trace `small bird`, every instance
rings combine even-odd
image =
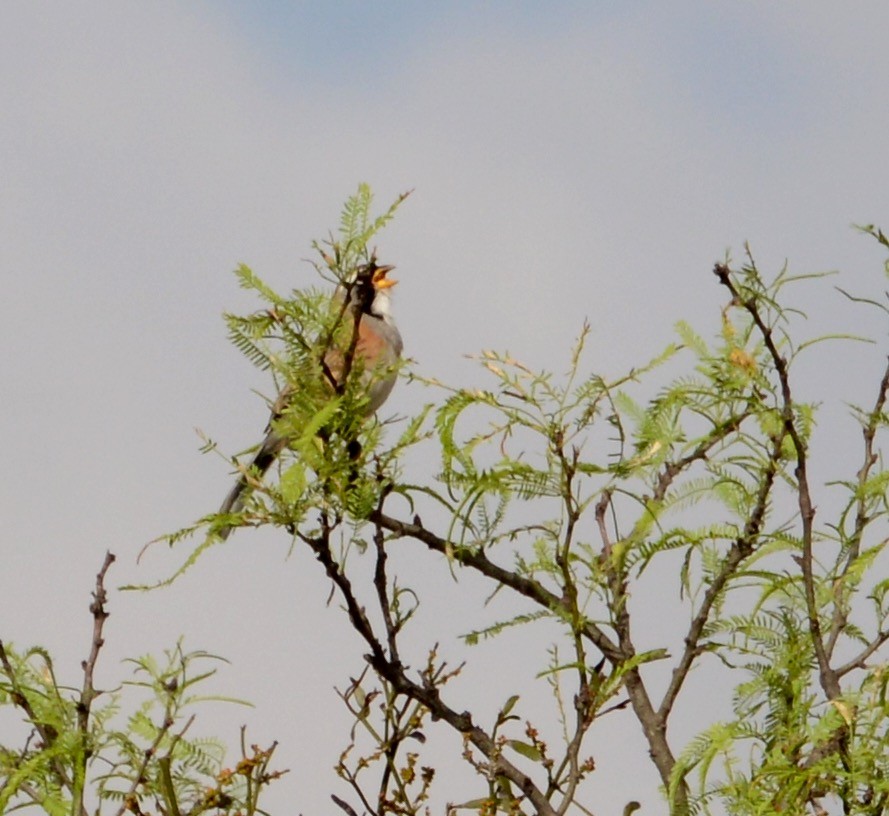
[[[402,352],[403,342],[391,311],[390,289],[398,282],[386,276],[394,266],[378,265],[374,257],[359,268],[352,282],[338,285],[333,302],[342,309],[341,316],[349,338],[345,350],[332,346],[325,352],[321,367],[326,384],[333,394],[339,392],[350,371],[360,372],[362,386],[368,390],[364,414],[369,417],[386,401],[397,379],[396,364]],[[254,477],[264,475],[288,443],[288,439],[274,428],[293,395],[292,385],[286,385],[275,401],[265,437],[247,468]],[[220,514],[234,513],[242,509],[249,482],[243,473],[218,510]],[[225,527],[217,532],[224,541],[231,532],[232,527]]]

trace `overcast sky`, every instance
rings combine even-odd
[[[163,575],[178,559],[159,553],[138,568],[134,558],[144,543],[215,509],[230,485],[225,462],[198,454],[197,426],[234,452],[255,442],[267,418],[252,389],[266,384],[226,341],[221,312],[255,307],[230,272],[241,261],[282,289],[313,284],[309,244],[335,227],[341,203],[362,180],[374,186],[381,207],[405,189],[416,190],[379,241],[381,259],[398,265],[397,318],[418,372],[459,384],[479,381],[465,355],[488,347],[508,351],[533,364],[559,369],[585,317],[593,323],[589,367],[611,376],[659,351],[680,317],[714,328],[723,298],[709,270],[730,251],[738,259],[747,240],[763,269],[842,270],[842,285],[878,297],[883,253],[849,225],[889,222],[889,58],[886,2],[836,3],[368,2],[7,2],[0,6],[0,331],[2,344],[0,434],[6,465],[1,487],[0,637],[53,649],[71,683],[89,641],[88,594],[106,548],[119,554],[113,585]],[[177,639],[232,659],[220,686],[257,704],[255,712],[218,712],[220,735],[234,745],[239,722],[250,721],[257,741],[281,740],[281,763],[294,769],[270,801],[279,813],[331,814],[332,766],[345,734],[330,727],[334,685],[361,665],[336,609],[323,609],[329,586],[304,552],[286,561],[285,539],[236,535],[164,596],[113,593],[105,683],[121,677],[120,656],[160,650]],[[827,350],[814,368],[836,379],[828,395],[868,397],[885,347],[850,355]],[[886,335],[878,321],[860,323],[826,284],[806,302],[814,327]],[[594,782],[590,802],[598,814],[615,813],[636,790],[637,776],[621,786],[612,775]],[[430,395],[401,383],[386,408],[406,415]]]

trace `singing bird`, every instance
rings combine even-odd
[[[403,348],[402,338],[394,320],[391,307],[390,289],[398,282],[386,276],[395,267],[377,264],[373,259],[359,268],[352,282],[338,285],[333,302],[342,315],[342,322],[347,331],[346,350],[331,346],[323,355],[322,375],[333,394],[339,391],[350,371],[360,372],[361,384],[366,390],[368,398],[364,408],[365,416],[370,416],[386,401],[397,379],[396,365]],[[265,436],[248,468],[254,479],[268,470],[288,443],[288,438],[277,431],[275,426],[293,396],[292,385],[284,387],[275,402]],[[249,485],[246,474],[242,474],[218,510],[220,514],[235,513],[243,507]],[[233,528],[227,526],[218,532],[222,539],[227,538]]]

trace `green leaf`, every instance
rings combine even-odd
[[[529,743],[518,740],[508,740],[507,743],[511,748],[521,755],[538,763],[542,759],[542,755],[537,747]]]
[[[509,715],[512,710],[520,699],[520,695],[512,695],[507,701],[501,709],[499,715],[498,719],[502,719]]]

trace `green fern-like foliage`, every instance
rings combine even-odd
[[[369,185],[361,182],[355,194],[346,200],[341,213],[338,239],[323,243],[316,242],[314,246],[320,253],[328,266],[341,281],[343,272],[347,275],[369,259],[372,252],[372,241],[376,236],[394,217],[399,206],[410,193],[401,194],[382,214],[376,216],[372,215],[373,203],[373,194]]]
[[[869,451],[865,468],[843,482],[850,494],[838,522],[811,526],[806,465],[817,409],[793,396],[793,366],[825,340],[850,342],[848,335],[798,340],[803,313],[785,305],[792,288],[824,276],[790,274],[786,268],[767,281],[751,259],[737,271],[720,264],[716,271],[731,293],[712,341],[684,322],[677,325],[679,340],[647,364],[617,377],[583,374],[586,328],[572,352],[565,377],[534,371],[508,355],[485,351],[478,359],[493,384],[479,391],[451,390],[433,418],[441,457],[439,504],[451,512],[447,537],[455,563],[485,566],[507,547],[516,589],[548,608],[496,620],[466,635],[471,645],[522,625],[561,624],[569,641],[584,634],[608,656],[612,671],[595,682],[615,689],[628,678],[638,685],[642,665],[669,658],[666,650],[635,651],[628,626],[633,587],[652,573],[678,575],[677,591],[691,621],[674,663],[674,681],[651,720],[666,723],[691,667],[707,653],[750,676],[735,689],[734,718],[710,727],[683,752],[664,785],[676,813],[707,812],[714,803],[734,813],[805,812],[795,807],[827,800],[889,802],[889,790],[878,780],[865,792],[853,781],[873,772],[882,781],[887,721],[868,708],[882,675],[852,662],[832,669],[829,664],[840,648],[867,656],[886,639],[888,581],[875,579],[872,569],[887,543],[868,534],[887,513],[886,474]],[[885,382],[874,409],[852,409],[870,440],[887,425]],[[875,623],[863,628],[851,598],[867,585]],[[682,371],[650,395],[649,382],[666,366]],[[595,665],[572,662],[587,684],[600,675]],[[697,797],[687,787],[695,773],[701,785]],[[841,681],[857,667],[861,684]]]
[[[82,812],[75,806],[87,788],[93,801],[90,812],[98,814],[126,812],[198,813],[209,809],[208,791],[216,791],[213,813],[255,813],[255,797],[274,777],[255,781],[249,796],[244,777],[234,778],[225,769],[226,750],[218,739],[191,737],[187,731],[203,703],[211,700],[238,701],[200,694],[201,687],[214,674],[219,658],[204,652],[185,652],[179,644],[160,661],[148,656],[133,661],[135,676],[115,692],[98,695],[85,721],[81,691],[58,684],[50,655],[36,647],[20,653],[4,644],[0,677],[0,709],[15,709],[25,714],[25,725],[34,730],[23,748],[16,747],[5,734],[0,741],[0,812],[37,812],[54,816]],[[142,692],[141,703],[134,695]]]

